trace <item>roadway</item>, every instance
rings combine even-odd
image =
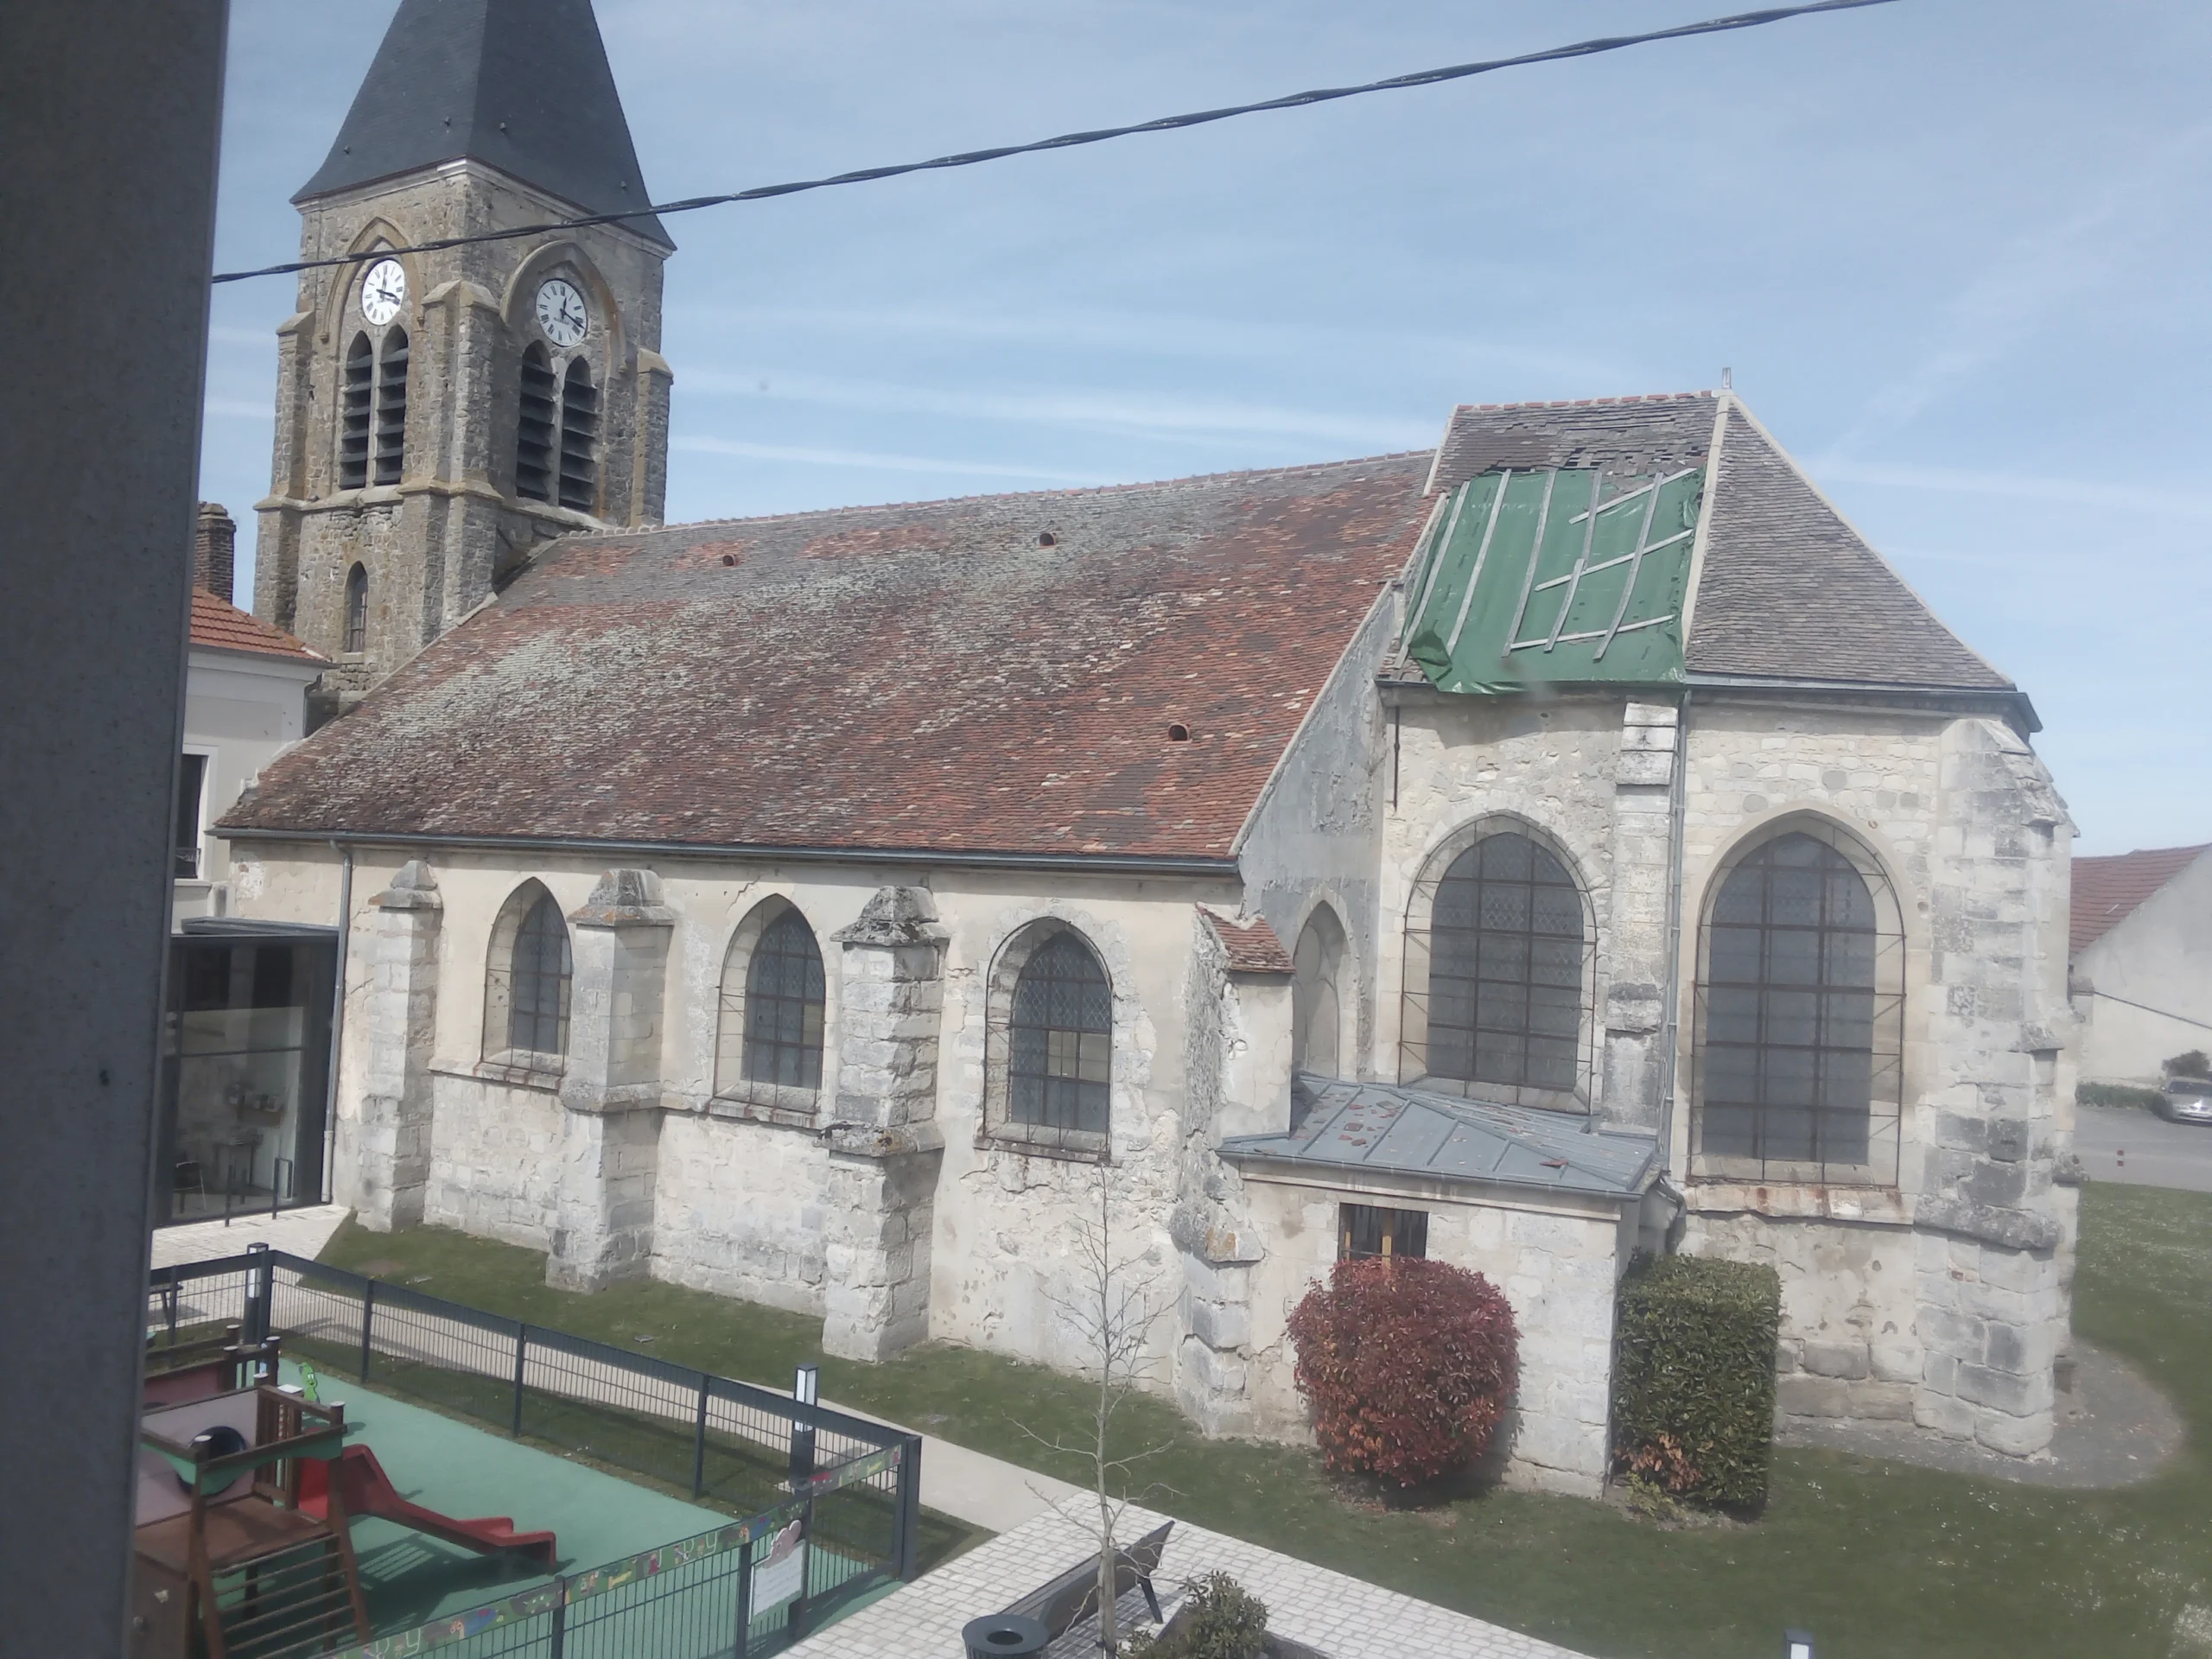
[[[2173,1123],[2140,1109],[2098,1108],[2078,1106],[2075,1147],[2088,1174],[2094,1180],[2212,1192],[2212,1124]]]

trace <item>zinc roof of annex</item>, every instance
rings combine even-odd
[[[1225,868],[1276,766],[1378,597],[1403,579],[1408,617],[1385,678],[1491,695],[1541,682],[1668,689],[1712,678],[2025,699],[1947,629],[1725,392],[1580,403],[1459,408],[1438,451],[1142,484],[855,508],[568,537],[545,545],[516,581],[340,718],[272,764],[221,827],[257,834],[1144,862]]]

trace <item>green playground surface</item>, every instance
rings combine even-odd
[[[556,1535],[558,1566],[564,1573],[593,1567],[728,1524],[727,1512],[696,1506],[598,1469],[486,1431],[325,1372],[319,1380],[321,1398],[345,1404],[349,1444],[370,1446],[401,1497],[454,1518],[510,1516],[518,1531],[551,1530]],[[389,1522],[365,1516],[352,1529],[372,1626],[383,1635],[517,1593],[549,1577],[517,1555],[480,1555]],[[288,1380],[299,1380],[296,1364],[284,1366]]]

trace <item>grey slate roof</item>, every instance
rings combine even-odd
[[[1708,541],[1686,651],[1686,666],[1693,672],[2010,690],[2012,683],[1951,633],[1919,597],[1820,495],[1779,449],[1740,410],[1731,408],[1723,438]]]
[[[1830,505],[1731,396],[1713,486],[1702,508],[1710,521],[1684,654],[1690,674],[1929,688],[2011,692],[2013,683],[1955,637],[1891,568]],[[1430,477],[1431,492],[1452,489],[1477,474],[1497,468],[1604,467],[1611,474],[1660,474],[1706,464],[1721,411],[1722,394],[1702,392],[1560,404],[1464,406],[1454,411]]]
[[[1219,1150],[1233,1162],[1247,1157],[1338,1169],[1507,1185],[1618,1198],[1638,1196],[1657,1173],[1656,1138],[1646,1133],[1606,1128],[1590,1133],[1585,1118],[1542,1109],[1488,1103],[1381,1083],[1357,1083],[1300,1073],[1293,1084],[1296,1128],[1287,1134],[1225,1137]]]
[[[296,203],[461,158],[478,160],[592,213],[613,213],[651,202],[589,0],[402,0],[325,162],[293,199]],[[664,247],[674,245],[656,216],[643,213],[622,223]]]

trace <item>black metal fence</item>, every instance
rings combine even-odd
[[[919,1515],[919,1438],[775,1391],[487,1313],[256,1245],[238,1256],[155,1270],[149,1290],[148,1327],[157,1344],[237,1322],[248,1338],[279,1334],[286,1352],[332,1373],[556,1449],[746,1518],[729,1525],[347,1650],[363,1659],[450,1649],[453,1659],[635,1656],[637,1659],[753,1659],[785,1646],[843,1603],[880,1584],[914,1576]]]

